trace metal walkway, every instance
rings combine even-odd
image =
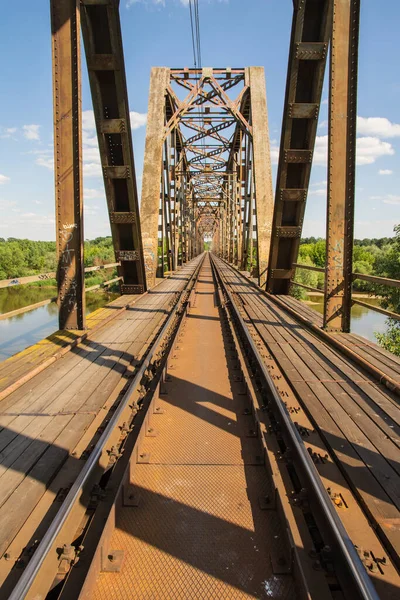
[[[260,509],[260,498],[268,487],[265,469],[260,463],[259,440],[250,437],[251,419],[246,412],[248,401],[242,393],[242,383],[237,381],[237,359],[232,352],[227,329],[221,321],[209,259],[201,270],[196,291],[196,305],[190,311],[169,368],[170,374],[163,393],[156,403],[162,413],[152,419],[155,437],[145,437],[140,453],[146,456],[146,464],[135,464],[132,470],[131,483],[139,504],[135,507],[123,507],[118,511],[115,531],[110,541],[111,547],[124,550],[126,566],[119,574],[102,574],[93,593],[93,599],[156,598],[295,598],[292,576],[274,575],[271,557],[277,562],[284,559],[283,533],[278,519],[271,519],[271,513]]]
[[[2,431],[0,529],[2,594],[12,599],[47,598],[89,600],[136,599],[261,598],[394,599],[398,596],[400,478],[398,456],[400,417],[397,389],[400,361],[348,334],[335,335],[320,332],[318,317],[292,298],[270,297],[239,271],[215,255],[203,254],[126,308],[117,305],[113,320],[107,318],[74,348],[40,370],[31,350],[0,366],[6,373],[17,366],[26,382],[3,398],[0,406]],[[370,373],[361,366],[370,354]]]

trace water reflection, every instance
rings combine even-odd
[[[357,305],[353,305],[351,313],[351,332],[362,336],[373,342],[377,342],[374,332],[382,333],[385,333],[387,329],[386,321],[387,317],[384,315],[364,307]],[[323,312],[323,296],[319,295],[309,294],[307,303],[309,307],[314,309],[322,314]],[[362,296],[362,300],[372,305],[379,306],[379,300],[377,299],[366,296]]]
[[[0,322],[0,362],[16,353],[50,335],[58,329],[58,310],[55,302],[39,308],[10,318]],[[57,292],[56,288],[50,287],[19,286],[0,290],[0,313],[7,312],[56,296]],[[118,296],[118,294],[101,290],[86,293],[86,314],[100,308]]]

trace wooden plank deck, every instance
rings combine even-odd
[[[394,355],[383,348],[361,336],[351,333],[331,333],[331,335],[362,358],[370,362],[385,374],[391,377],[396,381],[400,382],[400,358]],[[308,305],[290,296],[283,296],[279,295],[279,300],[284,303],[293,310],[295,310],[305,318],[318,327],[322,327],[323,322],[322,315],[308,306]]]
[[[63,356],[0,401],[0,556],[2,556],[42,498],[67,459],[71,457],[84,464],[85,451],[89,449],[98,429],[109,415],[113,405],[135,370],[137,364],[156,335],[195,268],[199,259],[194,260],[142,297],[122,297],[92,315],[90,321],[99,325],[90,329],[83,340]],[[4,362],[0,367],[11,378],[28,371],[33,365],[38,365],[43,358],[36,347]],[[45,345],[45,356],[51,355],[58,346],[65,347],[65,332],[56,332]],[[107,320],[113,314],[112,321]]]
[[[360,500],[369,516],[395,555],[400,556],[400,416],[399,399],[364,370],[309,330],[247,281],[234,269],[219,261],[224,279],[239,298],[248,317],[248,322],[254,325],[313,424],[317,429],[353,491]],[[338,334],[340,341],[365,358],[374,359],[379,368],[398,382],[400,361],[370,342],[352,334]],[[315,324],[323,324],[320,315],[302,303],[290,297],[279,297],[287,304]]]

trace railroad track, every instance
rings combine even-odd
[[[206,255],[189,281],[47,531],[36,548],[10,596],[10,600],[29,598],[70,598],[271,598],[394,598],[400,581],[389,551],[370,526],[367,516],[322,439],[318,436],[290,386],[279,372],[279,365],[258,330],[260,315],[252,314],[243,301],[248,281],[217,258]],[[85,517],[78,522],[74,516],[84,505]],[[351,521],[357,518],[357,540],[352,534]],[[305,445],[303,434],[307,429],[313,433]],[[327,481],[335,480],[335,489],[326,485]]]

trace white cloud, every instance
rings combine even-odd
[[[147,119],[147,113],[139,113],[131,110],[130,115],[131,128],[134,130],[146,125]]]
[[[0,174],[0,185],[7,183],[10,181],[10,177],[6,176],[2,174]]]
[[[323,188],[319,189],[314,189],[316,190],[311,189],[309,192],[309,195],[320,196],[321,196],[325,197],[327,194],[327,190],[326,188]]]
[[[357,165],[373,164],[379,157],[387,155],[394,155],[395,151],[390,143],[382,141],[376,137],[361,137],[357,139],[357,148],[356,157]],[[314,158],[314,164],[321,165],[326,165],[327,163],[328,135],[323,136],[317,136],[315,145]]]
[[[311,185],[311,187],[326,187],[328,182],[326,181],[328,180],[322,180],[324,181],[313,182]]]
[[[95,177],[102,177],[102,171],[96,131],[94,114],[93,110],[86,110],[82,112],[82,138],[83,160],[83,175],[88,178]],[[37,165],[44,167],[50,170],[54,170],[54,160],[50,155],[49,151],[38,151],[33,152],[39,156],[35,161]],[[138,129],[146,124],[147,114],[130,111],[130,118],[132,129]],[[89,188],[89,195],[85,198],[104,197],[105,194]],[[100,194],[95,196],[89,196],[93,193]]]
[[[315,141],[315,145],[313,159],[314,164],[321,165],[326,165],[327,163],[328,134],[324,136],[317,136]]]
[[[23,128],[24,135],[26,139],[31,140],[40,140],[39,131],[40,125],[35,124],[32,124],[28,125],[24,125]]]
[[[396,205],[400,204],[400,195],[386,194],[388,195],[380,196],[371,196],[370,199],[373,200],[379,200],[386,204]]]
[[[35,163],[39,166],[44,167],[50,170],[54,170],[54,158],[52,157],[44,156],[40,156],[36,159]]]
[[[3,199],[0,198],[0,208],[2,209],[11,208],[17,205],[17,202]]]
[[[94,131],[95,129],[95,123],[94,114],[93,110],[84,110],[86,111],[82,111],[82,129],[88,131]]]
[[[357,139],[357,164],[360,165],[371,164],[375,162],[377,158],[387,155],[394,155],[395,151],[390,143],[382,141],[375,137],[362,137]]]
[[[326,98],[322,100],[321,104],[324,105],[328,105],[328,98]]]
[[[277,166],[279,158],[279,153],[280,149],[278,143],[276,139],[272,139],[271,141],[270,147],[271,163]]]
[[[102,173],[102,171],[100,163],[84,163],[83,168],[83,175],[87,177],[101,177]]]
[[[388,169],[380,169],[379,171],[379,175],[392,175],[393,173],[393,171]]]
[[[85,216],[92,215],[97,215],[99,208],[100,207],[94,206],[88,206],[84,205],[84,214]]]
[[[3,139],[10,138],[17,132],[17,128],[15,127],[3,128],[5,127],[0,127],[0,138]]]
[[[85,200],[88,200],[100,198],[104,198],[105,195],[104,190],[95,189],[89,188],[85,188],[84,191],[84,196]]]
[[[386,118],[378,117],[374,117],[366,118],[359,116],[357,118],[357,132],[362,135],[367,136],[372,136],[380,138],[387,138],[400,137],[400,124],[393,123]]]

